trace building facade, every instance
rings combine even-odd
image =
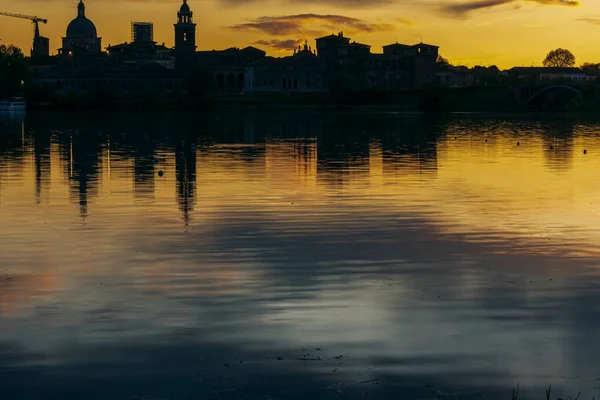
[[[396,43],[383,47],[383,53],[372,53],[369,45],[353,42],[345,36],[342,31],[335,35],[330,35],[316,39],[317,45],[317,55],[327,66],[329,71],[344,70],[354,74],[368,86],[373,87],[379,87],[391,91],[420,89],[436,81],[436,63],[438,55],[438,47],[422,43],[411,45]]]
[[[146,22],[132,22],[132,36],[130,44],[127,42],[116,45],[108,45],[106,53],[109,59],[115,62],[128,65],[135,64],[141,65],[154,64],[162,66],[168,69],[175,69],[175,64],[172,49],[166,47],[164,43],[158,44],[154,41],[153,30],[153,24]]]
[[[325,84],[326,64],[316,56],[310,49],[306,41],[303,47],[294,52],[294,56],[279,58],[267,57],[250,65],[245,68],[245,93],[302,93],[321,92],[326,90]]]

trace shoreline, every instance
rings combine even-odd
[[[413,110],[407,110],[403,107],[395,105],[349,105],[343,106],[327,105],[263,103],[259,104],[237,103],[218,103],[209,107],[200,109],[190,108],[165,107],[158,110],[121,108],[121,107],[106,109],[99,108],[85,109],[70,109],[55,107],[37,107],[29,108],[25,111],[19,111],[18,114],[35,113],[61,113],[65,112],[78,114],[95,113],[109,113],[138,115],[143,114],[195,114],[210,113],[215,111],[234,110],[264,112],[308,111],[323,112],[329,112],[342,114],[347,113],[357,113],[417,117],[425,116],[434,117],[458,117],[462,116],[475,117],[511,117],[515,116],[532,117],[561,117],[600,116],[600,111],[528,111],[524,110],[504,111],[487,110],[432,112]],[[0,111],[6,114],[15,112],[9,111]]]

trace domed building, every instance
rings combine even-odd
[[[79,53],[83,52],[96,53],[101,53],[101,38],[98,37],[96,28],[93,22],[86,17],[85,12],[85,5],[82,0],[79,1],[78,8],[78,14],[76,18],[71,21],[67,27],[66,36],[62,38],[62,47],[59,51],[59,54],[66,55],[71,55],[75,52]]]

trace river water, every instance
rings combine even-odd
[[[378,113],[254,112],[223,110],[201,115],[39,114],[0,115],[0,397],[8,399],[243,399],[368,398],[509,398],[516,385],[527,398],[545,398],[544,389],[552,383],[554,397],[582,394],[581,399],[598,398],[600,379],[600,122],[582,120],[459,116],[439,119]]]

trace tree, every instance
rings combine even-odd
[[[27,78],[29,72],[28,63],[21,49],[12,45],[0,45],[0,99],[21,94],[22,88],[22,84]]]
[[[543,62],[544,67],[573,67],[576,62],[575,56],[567,49],[558,48],[549,52]]]
[[[598,63],[586,63],[588,62],[581,64],[581,69],[586,72],[591,73],[596,73],[600,72],[600,64]]]
[[[436,62],[436,66],[439,68],[445,68],[452,67],[452,65],[448,60],[448,59],[440,55],[438,55]]]

